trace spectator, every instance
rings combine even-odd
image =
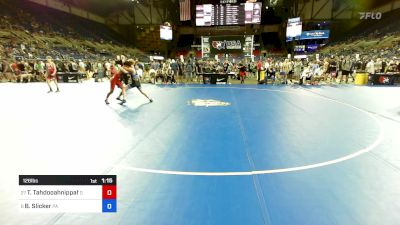
[[[343,78],[347,84],[348,80],[348,76],[350,75],[351,68],[353,63],[350,58],[351,57],[347,55],[341,62],[341,66],[342,72],[340,76],[338,77],[339,83],[341,83]],[[354,81],[354,78],[353,79]]]
[[[261,71],[264,69],[262,63],[261,59],[259,59],[257,63],[257,80],[259,83],[260,79]]]
[[[105,72],[105,66],[100,62],[99,61],[96,65],[97,76],[96,77],[96,81],[103,82],[103,80]]]
[[[374,74],[375,72],[375,64],[373,59],[371,57],[371,60],[367,63],[366,68],[366,72],[368,72],[370,74]]]

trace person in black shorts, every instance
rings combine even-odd
[[[333,56],[331,56],[331,60],[329,62],[329,66],[328,68],[331,80],[331,84],[332,83],[336,82],[337,74],[337,67],[338,67],[336,58]]]
[[[125,62],[123,67],[121,71],[122,74],[127,77],[121,78],[125,80],[123,82],[127,85],[127,89],[131,89],[136,87],[139,91],[142,94],[151,102],[153,102],[153,99],[148,96],[145,92],[143,92],[140,81],[140,77],[139,76],[134,68],[135,61],[131,60],[129,60]],[[129,85],[129,81],[130,79],[131,83]],[[124,100],[122,104],[126,102]],[[118,99],[121,97],[119,96],[117,99]],[[126,81],[127,83],[124,82]]]

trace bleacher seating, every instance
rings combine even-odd
[[[386,54],[394,55],[400,50],[392,47],[395,46],[399,46],[400,40],[400,19],[400,9],[397,9],[382,15],[382,19],[378,20],[367,20],[359,24],[348,33],[343,35],[338,39],[332,41],[321,50],[321,53],[329,53],[344,54],[362,52],[368,52],[372,53],[383,52]]]
[[[154,49],[161,49],[160,30],[159,26],[152,26],[144,28],[143,28],[142,32],[137,36],[137,45],[139,49],[145,52],[148,52]]]
[[[23,1],[23,4],[15,4],[15,2],[10,0],[0,0],[0,25],[2,29],[0,31],[0,43],[6,50],[5,57],[21,57],[28,58],[31,56],[35,58],[44,58],[49,55],[56,59],[67,59],[72,58],[79,59],[96,58],[118,54],[137,56],[144,54],[140,51],[132,48],[116,33],[104,25],[89,20],[52,9],[31,2]],[[21,45],[26,46],[26,51],[21,51]]]

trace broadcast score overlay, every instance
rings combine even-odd
[[[117,179],[116,175],[19,175],[19,207],[22,212],[57,213],[64,212],[79,213],[113,213],[117,212]]]

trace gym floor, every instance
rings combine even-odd
[[[129,91],[127,104],[122,106],[112,97],[110,106],[103,103],[109,87],[109,82],[99,83],[85,82],[81,84],[60,84],[61,93],[48,93],[44,83],[12,84],[0,84],[0,101],[2,105],[0,112],[0,178],[0,225],[32,224],[65,225],[125,224],[144,225],[244,225],[300,225],[355,225],[400,225],[400,87],[312,86],[221,85],[215,86],[196,85],[168,86],[143,85],[143,90],[156,100],[150,104],[135,88]],[[18,208],[18,174],[117,174],[117,213],[104,214],[84,213],[40,214],[20,212]],[[205,105],[211,98],[217,106]]]

